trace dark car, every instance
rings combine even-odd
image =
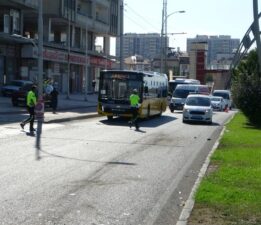
[[[10,96],[8,97],[12,96],[13,93],[18,91],[24,87],[24,86],[28,85],[32,85],[33,83],[32,81],[26,80],[14,80],[12,81],[8,84],[4,85],[1,89],[2,95],[5,96]]]
[[[17,106],[21,105],[22,106],[26,106],[26,100],[27,94],[31,89],[33,84],[28,84],[24,86],[18,91],[13,92],[12,96],[11,97],[12,102],[13,106]],[[51,95],[44,94],[44,100],[46,108],[51,106]]]

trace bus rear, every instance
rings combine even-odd
[[[143,74],[138,72],[120,71],[101,71],[100,76],[99,82],[98,103],[98,113],[107,117],[112,120],[113,116],[120,116],[131,117],[129,98],[134,88],[138,90],[138,94],[142,102],[143,82]]]
[[[148,118],[155,115],[160,115],[166,110],[167,104],[167,100],[168,80],[166,75],[151,71],[137,71],[115,70],[111,70],[107,71],[101,71],[100,76],[99,84],[98,101],[98,113],[107,117],[112,120],[113,116],[130,117],[132,116],[131,111],[129,98],[132,93],[133,89],[137,89],[140,100],[139,114],[139,118]]]

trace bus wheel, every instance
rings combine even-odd
[[[107,116],[108,121],[109,120],[113,120],[113,116]]]
[[[150,116],[150,105],[148,105],[147,112],[147,118],[151,117]]]

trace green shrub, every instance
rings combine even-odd
[[[246,59],[242,60],[237,68],[233,72],[233,80],[231,90],[232,90],[233,100],[235,104],[245,115],[248,119],[250,123],[257,127],[261,127],[261,77],[259,72],[258,57],[256,50],[252,50],[249,54]]]

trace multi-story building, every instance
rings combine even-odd
[[[61,92],[83,92],[87,83],[87,90],[91,90],[92,80],[97,79],[99,75],[99,70],[111,67],[111,61],[107,58],[110,54],[110,37],[116,37],[118,33],[121,0],[43,0],[43,73],[44,78],[50,78],[59,85],[58,87]],[[0,86],[9,81],[15,79],[29,79],[37,82],[38,34],[38,0],[0,0]],[[96,48],[97,37],[102,39],[102,49]]]
[[[161,38],[160,34],[156,33],[139,34],[135,33],[125,33],[123,37],[123,58],[127,58],[134,55],[141,55],[143,58],[148,59],[152,59],[161,53],[161,47],[162,46],[169,46],[164,44],[166,40],[168,44],[168,38]],[[120,38],[116,38],[116,56],[119,57],[120,55]],[[163,42],[161,46],[161,40]]]
[[[229,59],[233,57],[233,54],[234,50],[238,48],[240,41],[240,39],[235,39],[230,36],[226,35],[212,36],[202,35],[198,35],[194,38],[188,38],[187,41],[187,52],[190,52],[192,44],[192,43],[201,42],[206,42],[208,46],[207,57],[207,65],[215,64],[218,59],[220,55],[222,55],[224,59]]]
[[[190,47],[189,56],[189,63],[190,61],[189,70],[189,78],[199,80],[203,85],[205,82],[205,75],[206,65],[207,57],[206,59],[208,47],[207,42],[198,42],[196,43],[192,43]]]

